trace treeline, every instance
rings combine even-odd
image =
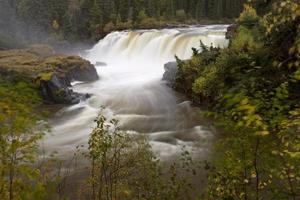
[[[167,23],[185,23],[196,24],[197,22],[209,19],[213,20],[227,18],[234,18],[239,14],[245,1],[243,0],[184,0],[151,0],[153,1],[145,0],[116,0],[112,1],[106,0],[84,0],[81,5],[81,13],[86,20],[82,25],[80,32],[90,31],[86,35],[93,34],[97,37],[97,31],[99,31],[98,36],[116,29],[139,28],[158,28],[166,26]]]
[[[12,23],[8,19],[10,15],[14,16],[19,20],[18,29],[28,33],[32,31],[34,35],[42,36],[47,33],[55,37],[55,39],[66,40],[98,39],[108,32],[114,30],[136,28],[157,28],[164,27],[168,24],[185,23],[194,24],[208,20],[221,21],[225,19],[232,19],[238,16],[246,0],[69,0],[2,0],[1,5],[0,24]],[[30,36],[30,34],[25,34],[30,38],[37,39],[35,36]],[[12,25],[8,24],[7,29]]]

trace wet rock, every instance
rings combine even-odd
[[[43,98],[46,103],[70,104],[76,104],[83,100],[87,99],[89,96],[89,94],[82,94],[75,92],[71,89],[69,80],[65,77],[59,77],[55,74],[48,80],[41,80],[40,83],[40,91]]]
[[[164,65],[164,67],[165,71],[163,75],[163,80],[166,81],[168,86],[173,87],[175,83],[176,74],[178,69],[177,62],[169,62]]]
[[[65,74],[60,74],[60,76],[56,74],[52,74],[49,80],[40,79],[40,88],[41,94],[44,99],[47,103],[72,104],[78,104],[81,100],[85,100],[91,97],[91,95],[86,93],[83,94],[75,92],[71,89],[71,81],[82,81],[86,82],[90,81],[94,81],[98,79],[98,76],[96,70],[92,64],[89,68],[75,68],[71,70]]]

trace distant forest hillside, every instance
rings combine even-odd
[[[241,11],[246,0],[0,0],[0,37],[0,48],[2,39],[2,43],[7,42],[8,38],[3,39],[3,35],[11,37],[29,41],[34,40],[43,40],[51,38],[62,40],[74,41],[83,40],[96,40],[102,37],[110,31],[134,28],[158,28],[165,27],[170,24],[188,24],[216,22],[226,22],[226,19],[232,19],[238,16]]]

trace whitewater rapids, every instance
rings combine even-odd
[[[190,148],[197,146],[197,153],[205,155],[214,136],[214,132],[204,123],[199,114],[199,109],[195,108],[185,98],[171,90],[161,79],[164,72],[164,64],[175,59],[175,55],[182,59],[189,59],[192,54],[192,47],[199,48],[201,40],[204,44],[222,47],[229,45],[225,35],[227,25],[213,25],[178,29],[145,30],[114,32],[108,35],[97,43],[92,49],[81,54],[92,63],[105,62],[108,66],[100,66],[96,68],[101,79],[92,83],[73,83],[74,90],[77,92],[94,94],[91,98],[76,105],[66,107],[57,112],[51,121],[52,133],[45,136],[44,145],[46,152],[57,151],[62,155],[72,155],[77,145],[86,145],[90,133],[94,125],[93,121],[99,112],[100,106],[105,106],[105,115],[109,117],[115,116],[120,122],[123,129],[133,134],[143,134],[148,137],[155,153],[162,158],[167,158],[178,154],[183,146]]]

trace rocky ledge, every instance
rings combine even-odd
[[[0,51],[0,76],[16,76],[24,78],[37,84],[41,95],[46,103],[51,104],[73,104],[77,103],[81,100],[90,97],[90,94],[83,94],[77,93],[72,90],[71,81],[77,81],[88,82],[97,80],[98,78],[97,72],[95,68],[89,61],[85,60],[78,56],[69,56],[56,54],[51,47],[40,45],[35,45],[26,49],[16,50]]]

